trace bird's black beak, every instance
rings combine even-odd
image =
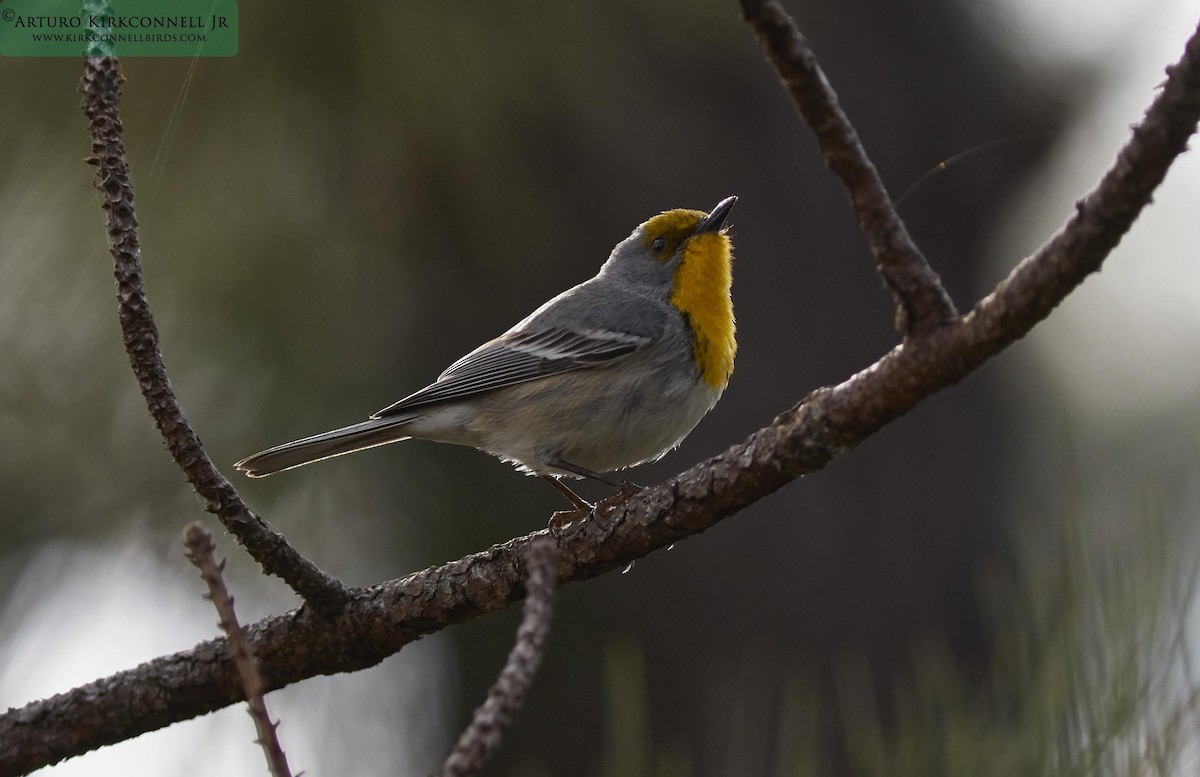
[[[711,232],[716,232],[721,230],[728,215],[737,201],[737,196],[730,196],[719,202],[708,215],[697,224],[694,234],[701,234]]]

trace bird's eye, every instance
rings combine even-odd
[[[661,253],[667,248],[667,238],[660,236],[654,239],[651,244],[652,250],[656,253]]]

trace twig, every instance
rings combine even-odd
[[[521,707],[543,656],[551,617],[556,579],[557,553],[552,537],[543,534],[531,541],[526,548],[526,563],[528,570],[522,620],[517,631],[514,646],[503,669],[488,694],[486,701],[475,712],[472,720],[447,759],[441,773],[442,777],[466,777],[479,772],[500,743],[515,714]]]
[[[853,127],[839,105],[834,91],[824,75],[810,46],[793,21],[776,0],[741,0],[743,16],[753,29],[791,94],[798,109],[816,136],[827,165],[839,176],[849,193],[852,205],[881,274],[896,303],[896,329],[907,338],[924,335],[958,319],[957,310],[937,275],[911,239],[891,200],[875,167],[866,154]]]
[[[328,611],[345,602],[349,594],[347,587],[309,562],[248,508],[230,482],[216,469],[183,413],[171,387],[158,345],[158,333],[144,291],[133,190],[125,157],[119,109],[120,85],[123,81],[116,57],[86,58],[80,90],[84,95],[81,106],[90,123],[92,154],[86,161],[97,166],[96,187],[102,192],[110,252],[114,258],[120,321],[124,344],[150,413],[172,456],[206,506],[239,541],[268,574],[279,576],[312,606]]]
[[[1134,220],[1200,121],[1200,32],[1196,30],[1178,64],[1168,69],[1168,80],[1107,175],[1060,232],[1018,268],[959,323],[906,343],[839,385],[818,390],[741,443],[613,509],[603,523],[589,520],[570,525],[559,535],[558,583],[588,580],[700,532],[798,477],[846,454],[881,427],[939,391],[957,383],[992,356],[1025,335],[1095,269]],[[523,591],[522,553],[542,532],[355,593],[330,620],[304,610],[262,620],[250,628],[270,690],[317,675],[351,671],[372,666],[419,637],[511,604]],[[0,777],[8,777],[240,701],[240,687],[226,642],[214,640],[0,715]]]
[[[214,604],[219,616],[219,626],[227,637],[244,690],[247,703],[258,734],[257,742],[263,749],[271,777],[292,777],[285,754],[277,738],[278,723],[271,721],[264,698],[264,684],[255,657],[234,609],[234,599],[229,593],[223,579],[224,561],[215,561],[215,548],[211,535],[199,522],[192,522],[185,530],[185,544],[188,558],[199,570],[208,590],[206,597]]]

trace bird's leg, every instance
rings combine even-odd
[[[540,475],[544,480],[550,484],[572,504],[576,509],[584,511],[590,511],[593,505],[582,498],[571,489],[560,481],[557,477],[545,475]]]
[[[579,476],[596,480],[619,490],[617,494],[603,500],[596,506],[602,515],[606,515],[609,510],[623,503],[645,488],[628,480],[618,480],[603,474],[570,463],[560,458],[556,458],[547,462],[550,466],[570,472]],[[567,489],[561,482],[555,481],[555,485],[561,489]]]
[[[574,509],[565,511],[558,511],[553,514],[548,524],[552,531],[560,530],[569,523],[582,519],[592,512],[595,506],[583,499],[571,489],[554,476],[542,475],[540,476],[573,504]]]
[[[550,466],[567,471],[582,477],[596,480],[616,489],[627,498],[641,491],[644,487],[626,480],[620,480],[612,478],[605,474],[596,472],[576,465],[559,458],[555,458],[547,462]]]

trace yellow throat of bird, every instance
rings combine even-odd
[[[657,255],[664,260],[672,255],[682,239],[683,243],[680,264],[675,274],[670,302],[684,315],[692,331],[693,355],[703,380],[713,389],[724,389],[732,373],[736,351],[735,324],[730,293],[732,278],[732,244],[727,235],[718,231],[693,234],[697,224],[706,216],[704,212],[680,209],[664,212],[645,223],[644,227],[648,248],[657,236],[667,238],[666,248]]]
[[[693,355],[705,383],[714,389],[724,389],[733,371],[736,350],[735,323],[730,293],[732,278],[732,246],[728,236],[717,231],[689,237],[684,246],[680,266],[675,274],[671,303],[686,316],[693,333]]]

